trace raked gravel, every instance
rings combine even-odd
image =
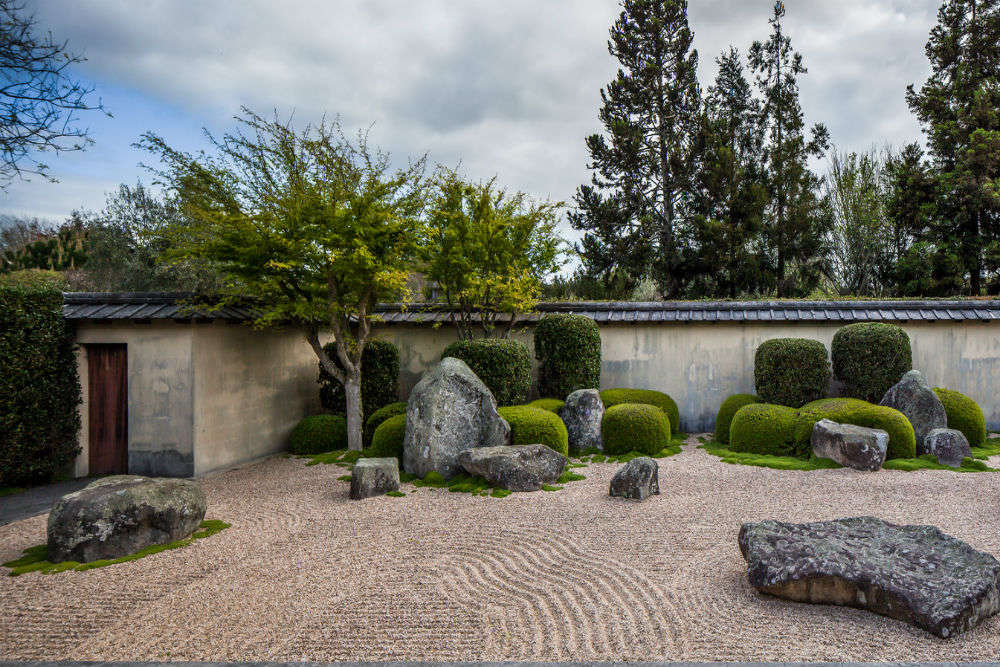
[[[278,457],[200,480],[209,498],[209,517],[232,522],[232,528],[188,547],[93,571],[0,577],[0,659],[155,660],[668,660],[841,661],[992,660],[1000,656],[1000,620],[997,616],[957,639],[942,640],[903,623],[853,609],[792,603],[759,595],[748,584],[736,541],[740,523],[768,518],[808,521],[867,514],[902,523],[931,523],[985,551],[1000,555],[1000,475],[935,471],[859,473],[849,469],[797,472],[728,465],[697,448],[693,438],[680,455],[660,461],[660,494],[641,503],[608,497],[608,484],[618,465],[594,464],[580,471],[588,477],[559,491],[518,494],[499,499],[403,485],[407,495],[350,502],[342,468]],[[44,515],[0,527],[0,560],[9,560],[46,538]]]

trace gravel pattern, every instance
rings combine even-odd
[[[995,617],[956,639],[942,640],[904,623],[853,609],[792,603],[758,594],[749,584],[736,539],[742,521],[812,521],[871,514],[896,523],[930,523],[982,550],[1000,555],[1000,522],[997,511],[1000,475],[936,471],[859,473],[848,469],[802,472],[729,465],[696,448],[693,437],[680,455],[659,461],[660,494],[641,503],[608,497],[608,483],[619,465],[598,463],[577,471],[588,476],[558,492],[535,492],[498,499],[402,485],[409,495],[349,502],[343,469],[281,457],[200,480],[209,500],[208,518],[228,520],[233,527],[183,549],[164,552],[137,561],[89,571],[0,577],[0,658],[11,660],[538,660],[843,661],[988,660],[1000,655],[1000,618]],[[0,526],[0,560],[10,560],[45,538],[45,516]]]

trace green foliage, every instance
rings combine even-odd
[[[702,440],[703,444],[699,446],[707,452],[718,457],[726,464],[755,466],[783,470],[794,470],[805,471],[840,468],[839,464],[829,459],[811,456],[807,459],[795,456],[783,456],[735,451],[714,440],[709,442]]]
[[[367,421],[378,410],[398,400],[399,356],[398,348],[391,342],[373,338],[366,343],[361,362],[363,374],[361,384],[362,412]],[[346,398],[343,384],[323,369],[321,363],[319,367],[320,399],[324,409],[335,414],[346,415]],[[336,366],[342,370],[343,366],[337,355],[335,343],[329,343],[323,348]]]
[[[63,297],[58,289],[48,286],[0,285],[0,486],[23,486],[47,482],[69,466],[79,451],[77,439],[80,426],[78,411],[81,395],[73,344],[73,332],[62,317]]]
[[[979,459],[987,459],[1000,454],[1000,438],[992,438],[994,439],[989,439],[981,445],[972,447],[972,457]]]
[[[301,420],[293,429],[289,438],[289,451],[294,454],[306,455],[323,453],[346,448],[347,444],[347,428],[346,421],[342,416],[323,414],[310,416]]]
[[[546,410],[529,406],[511,406],[499,408],[499,413],[509,424],[511,428],[511,445],[543,444],[568,457],[568,433],[564,423],[556,414]]]
[[[739,394],[728,397],[722,404],[718,412],[715,424],[715,440],[722,444],[729,444],[730,438],[730,429],[733,418],[738,410],[746,405],[761,403],[761,399],[757,396],[749,394]]]
[[[967,396],[956,391],[942,388],[933,389],[945,407],[948,428],[960,431],[965,435],[972,447],[982,447],[987,440],[987,432],[984,415],[977,403]]]
[[[17,249],[4,251],[0,256],[0,271],[7,272],[35,269],[58,271],[76,270],[84,265],[87,260],[86,247],[87,233],[81,224],[68,224],[53,232],[47,232],[40,238]]]
[[[908,419],[900,412],[894,409],[851,398],[832,398],[817,401],[807,404],[801,408],[801,426],[803,430],[800,437],[804,438],[807,444],[811,436],[812,426],[821,419],[828,419],[835,422],[883,430],[889,433],[889,440],[886,459],[903,458],[913,458],[916,454],[916,446],[914,430]]]
[[[785,406],[762,403],[745,405],[735,413],[731,425],[729,448],[735,452],[807,459],[811,453],[811,447],[807,433],[811,435],[811,428],[807,425],[803,425],[797,409]]]
[[[485,338],[456,341],[447,346],[442,354],[442,358],[453,357],[464,361],[492,392],[499,405],[514,405],[523,402],[531,385],[531,357],[526,345],[516,340],[506,339]]]
[[[20,286],[43,289],[50,288],[62,291],[66,289],[67,282],[63,274],[57,271],[33,268],[13,271],[8,273],[0,273],[0,286]]]
[[[916,458],[887,460],[883,465],[884,469],[905,471],[926,470],[943,470],[955,472],[997,472],[998,470],[990,467],[980,460],[968,457],[963,458],[962,465],[958,468],[949,467],[939,463],[934,455],[926,454]]]
[[[668,418],[671,429],[671,436],[679,433],[679,409],[675,401],[665,393],[653,390],[615,388],[617,389],[608,389],[600,392],[601,399],[606,408],[625,403],[653,405],[661,409]]]
[[[795,408],[809,402],[827,396],[830,379],[830,367],[826,347],[819,341],[797,338],[782,338],[767,341],[761,344],[756,351],[754,372],[756,389],[762,401]]]
[[[901,379],[904,374],[912,369],[912,355],[909,337],[900,327],[882,323],[857,323],[840,328],[834,336],[832,345],[833,376],[842,383],[847,396],[874,403],[880,402],[887,391]]]
[[[366,419],[364,429],[364,442],[366,447],[371,445],[374,432],[381,423],[390,418],[399,415],[405,415],[407,407],[407,403],[397,401],[384,406],[376,410]]]
[[[578,389],[597,389],[600,385],[601,363],[601,338],[597,324],[586,316],[571,314],[548,314],[539,321],[534,330],[534,341],[535,357],[539,360],[538,379],[538,390],[541,395],[564,398]]]
[[[604,452],[613,455],[628,454],[634,450],[642,452],[646,455],[656,455],[671,444],[671,425],[669,419],[663,410],[651,404],[631,403],[614,404],[606,410],[601,425]]]
[[[560,411],[564,406],[565,402],[561,400],[552,398],[542,398],[531,402],[527,405],[548,411],[558,415]]]
[[[406,423],[406,414],[400,414],[384,420],[375,430],[372,440],[371,446],[363,451],[363,457],[368,458],[393,457],[402,460]]]

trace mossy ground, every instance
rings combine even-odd
[[[571,462],[568,467],[573,467],[590,462],[595,463],[626,463],[636,458],[647,457],[651,455],[634,450],[628,453],[619,455],[610,455],[594,448],[573,454],[580,463]],[[661,450],[658,454],[651,457],[656,459],[666,458],[680,453],[689,435],[683,433],[674,435],[669,445]]]
[[[998,470],[990,467],[981,460],[968,457],[964,458],[960,467],[956,468],[941,465],[933,455],[927,454],[910,459],[895,459],[887,460],[883,465],[883,469],[909,471],[928,469],[933,470],[945,470],[955,472],[998,472]]]
[[[993,456],[1000,455],[1000,438],[987,439],[981,446],[971,448],[972,458],[985,460]]]
[[[43,544],[25,550],[21,558],[4,563],[3,567],[10,568],[9,576],[16,576],[30,572],[40,572],[48,574],[70,570],[83,571],[136,560],[154,554],[187,546],[196,540],[206,538],[230,527],[230,524],[220,520],[206,520],[201,523],[198,530],[189,537],[166,544],[150,546],[130,555],[115,559],[105,559],[84,563],[73,561],[54,563],[47,560],[48,550],[47,545]]]

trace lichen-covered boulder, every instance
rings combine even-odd
[[[934,428],[947,428],[947,415],[941,400],[929,385],[920,371],[912,370],[903,375],[902,380],[887,391],[880,404],[895,409],[904,414],[913,426],[916,442],[916,453],[920,455],[928,452],[925,442],[926,435]]]
[[[848,424],[840,424],[823,418],[814,425],[811,436],[811,445],[815,456],[830,459],[846,467],[864,471],[878,471],[885,462],[889,438],[889,433],[883,430],[867,428]]]
[[[411,392],[406,410],[406,428],[403,447],[403,466],[407,473],[423,477],[434,470],[447,479],[461,472],[458,453],[471,448],[508,445],[510,437],[510,426],[498,413],[496,401],[490,391],[465,363],[455,358],[447,357],[424,375]]]
[[[54,506],[48,517],[48,560],[52,562],[72,561],[87,562],[102,559],[114,559],[134,553],[150,546],[172,542],[190,536],[203,521],[207,507],[206,497],[196,481],[181,479],[119,475],[99,479],[80,490],[62,497]]]
[[[465,450],[459,454],[458,459],[463,468],[470,474],[482,477],[498,487],[518,492],[539,491],[543,485],[557,481],[562,474],[568,461],[566,457],[545,445],[539,444],[530,445],[482,447]]]
[[[941,428],[932,430],[926,437],[926,447],[929,453],[935,456],[938,462],[943,465],[956,468],[961,466],[963,458],[971,456],[971,446],[965,435],[960,431],[953,429]]]
[[[658,476],[658,465],[655,459],[647,457],[638,457],[628,462],[615,474],[610,483],[610,496],[641,500],[645,500],[649,495],[659,495]]]
[[[558,413],[565,424],[569,435],[569,447],[571,451],[602,450],[601,423],[606,408],[597,389],[582,389],[572,393],[567,397],[564,405]]]
[[[739,547],[748,565],[749,583],[762,592],[795,601],[856,607],[911,623],[945,639],[965,631],[1000,611],[1000,563],[992,555],[978,551],[932,526],[895,525],[870,516],[800,524],[770,521],[743,524],[738,535]]]
[[[358,459],[352,470],[350,491],[349,498],[357,500],[380,495],[399,489],[400,481],[398,459],[394,457],[383,457],[379,458],[366,458]]]

